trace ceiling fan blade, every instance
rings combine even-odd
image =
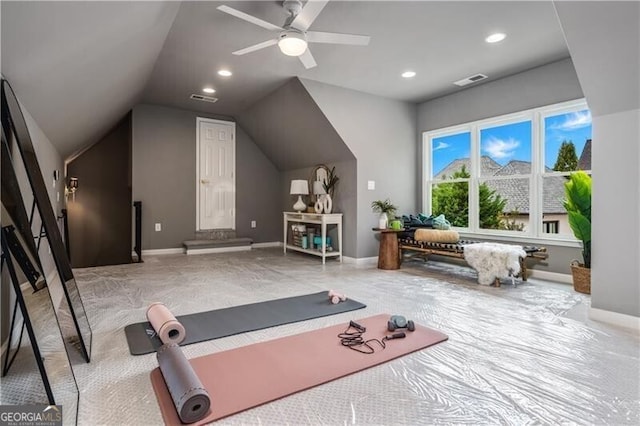
[[[278,39],[274,39],[256,44],[243,49],[232,52],[233,55],[242,55],[256,51],[276,44],[278,43]]]
[[[232,8],[225,5],[221,5],[216,8],[221,11],[253,24],[260,26],[268,30],[276,31],[280,31],[284,30],[283,28],[253,16]]]
[[[317,64],[308,47],[303,54],[299,56],[298,57],[307,70],[308,69],[315,67]]]
[[[320,13],[329,1],[330,0],[308,0],[306,4],[301,11],[292,22],[291,25],[295,28],[300,30],[305,31],[309,28]]]
[[[352,45],[368,45],[370,41],[370,37],[361,35],[347,34],[323,32],[310,31],[306,33],[308,43],[309,42],[320,43],[345,44]]]

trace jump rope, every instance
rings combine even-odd
[[[366,331],[365,327],[351,320],[345,331],[336,336],[341,339],[341,345],[361,353],[367,354],[371,354],[375,353],[375,348],[370,343],[375,343],[384,350],[386,347],[386,341],[396,339],[405,338],[406,336],[404,332],[399,332],[383,337],[382,340],[375,338],[364,340],[363,335]]]

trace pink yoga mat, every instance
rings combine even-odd
[[[445,334],[416,324],[415,332],[406,332],[407,338],[386,341],[386,348],[371,355],[359,353],[341,345],[337,335],[345,330],[347,323],[263,342],[192,359],[191,364],[211,398],[211,411],[205,418],[194,425],[202,425],[292,394],[354,373],[449,339]],[[180,425],[181,423],[160,371],[157,367],[151,373],[151,381],[166,425]],[[383,314],[356,321],[367,328],[364,338],[381,338],[390,334],[386,329],[390,315]]]

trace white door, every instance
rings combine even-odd
[[[235,123],[208,119],[198,118],[197,147],[198,158],[197,163],[197,230],[224,229],[235,229]]]

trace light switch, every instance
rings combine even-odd
[[[155,231],[158,232],[162,230],[161,223],[155,223]]]
[[[375,190],[375,181],[371,180],[370,179],[367,183],[367,189],[370,190]]]

